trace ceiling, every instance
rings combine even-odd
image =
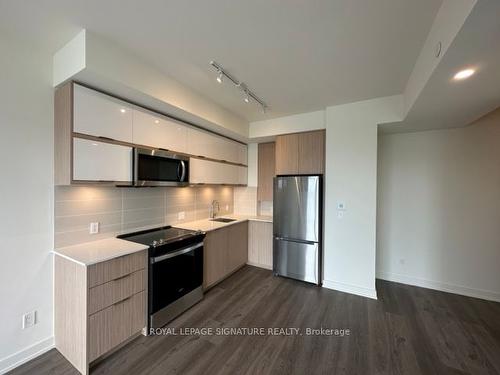
[[[138,55],[146,61],[229,110],[251,121],[313,111],[329,106],[402,93],[442,0],[255,0],[251,1],[217,0],[208,1],[132,0],[40,0],[36,1],[0,0],[0,26],[5,31],[20,34],[55,53],[81,29],[85,28],[106,38]],[[209,65],[209,60],[215,60],[246,84],[272,108],[263,115],[257,105],[245,104],[237,90],[227,83],[217,84],[214,70]]]
[[[476,4],[437,67],[432,74],[428,82],[405,118],[402,122],[379,125],[379,132],[384,133],[393,133],[422,131],[434,129],[454,128],[468,125],[487,113],[497,108],[500,104],[500,50],[499,46],[500,36],[500,0],[481,0]],[[471,77],[462,81],[453,80],[454,73],[466,68],[473,68],[477,72]]]

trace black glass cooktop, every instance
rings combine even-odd
[[[117,236],[119,238],[138,243],[150,246],[155,246],[172,243],[173,242],[182,240],[200,234],[200,232],[168,226],[164,227],[158,228]]]

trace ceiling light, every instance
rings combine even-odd
[[[253,92],[249,89],[247,85],[228,72],[224,70],[224,68],[215,61],[210,61],[210,65],[217,70],[217,76],[216,78],[217,82],[222,83],[223,80],[227,80],[230,83],[234,84],[235,87],[240,90],[244,93],[243,99],[245,103],[250,103],[250,98],[263,108],[263,112],[264,111],[269,108],[268,105]]]
[[[455,74],[454,79],[457,80],[461,80],[466,79],[473,75],[475,72],[475,70],[473,69],[464,69],[466,70],[462,70]]]
[[[121,113],[125,113],[127,111],[123,108],[121,108],[120,111]]]
[[[155,124],[159,124],[159,120],[155,120],[154,122]]]
[[[221,70],[219,70],[218,75],[216,79],[218,83],[222,83],[223,81],[223,74]]]

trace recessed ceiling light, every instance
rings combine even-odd
[[[155,124],[159,124],[159,120],[155,120],[154,122]]]
[[[461,80],[466,79],[473,75],[475,72],[475,70],[473,69],[464,69],[466,70],[462,70],[456,73],[454,77],[455,80]]]
[[[123,108],[121,108],[120,111],[121,113],[125,113],[127,111]]]

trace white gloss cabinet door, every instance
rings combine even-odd
[[[221,184],[244,185],[246,184],[247,176],[247,168],[245,167],[212,161],[194,158],[190,158],[190,183],[197,184],[197,183],[214,184]]]
[[[133,115],[133,143],[152,147],[165,149],[178,152],[187,153],[187,127],[170,120],[141,111],[134,110]]]
[[[132,182],[132,148],[130,147],[112,144],[77,138],[73,138],[73,180],[78,181],[91,181]]]
[[[246,165],[247,161],[247,146],[220,136],[212,134],[189,127],[187,135],[187,153],[197,156],[202,156],[218,160],[223,160]]]
[[[109,138],[126,142],[132,142],[133,110],[127,103],[98,92],[76,84],[74,86],[74,120],[73,131],[89,135]]]

